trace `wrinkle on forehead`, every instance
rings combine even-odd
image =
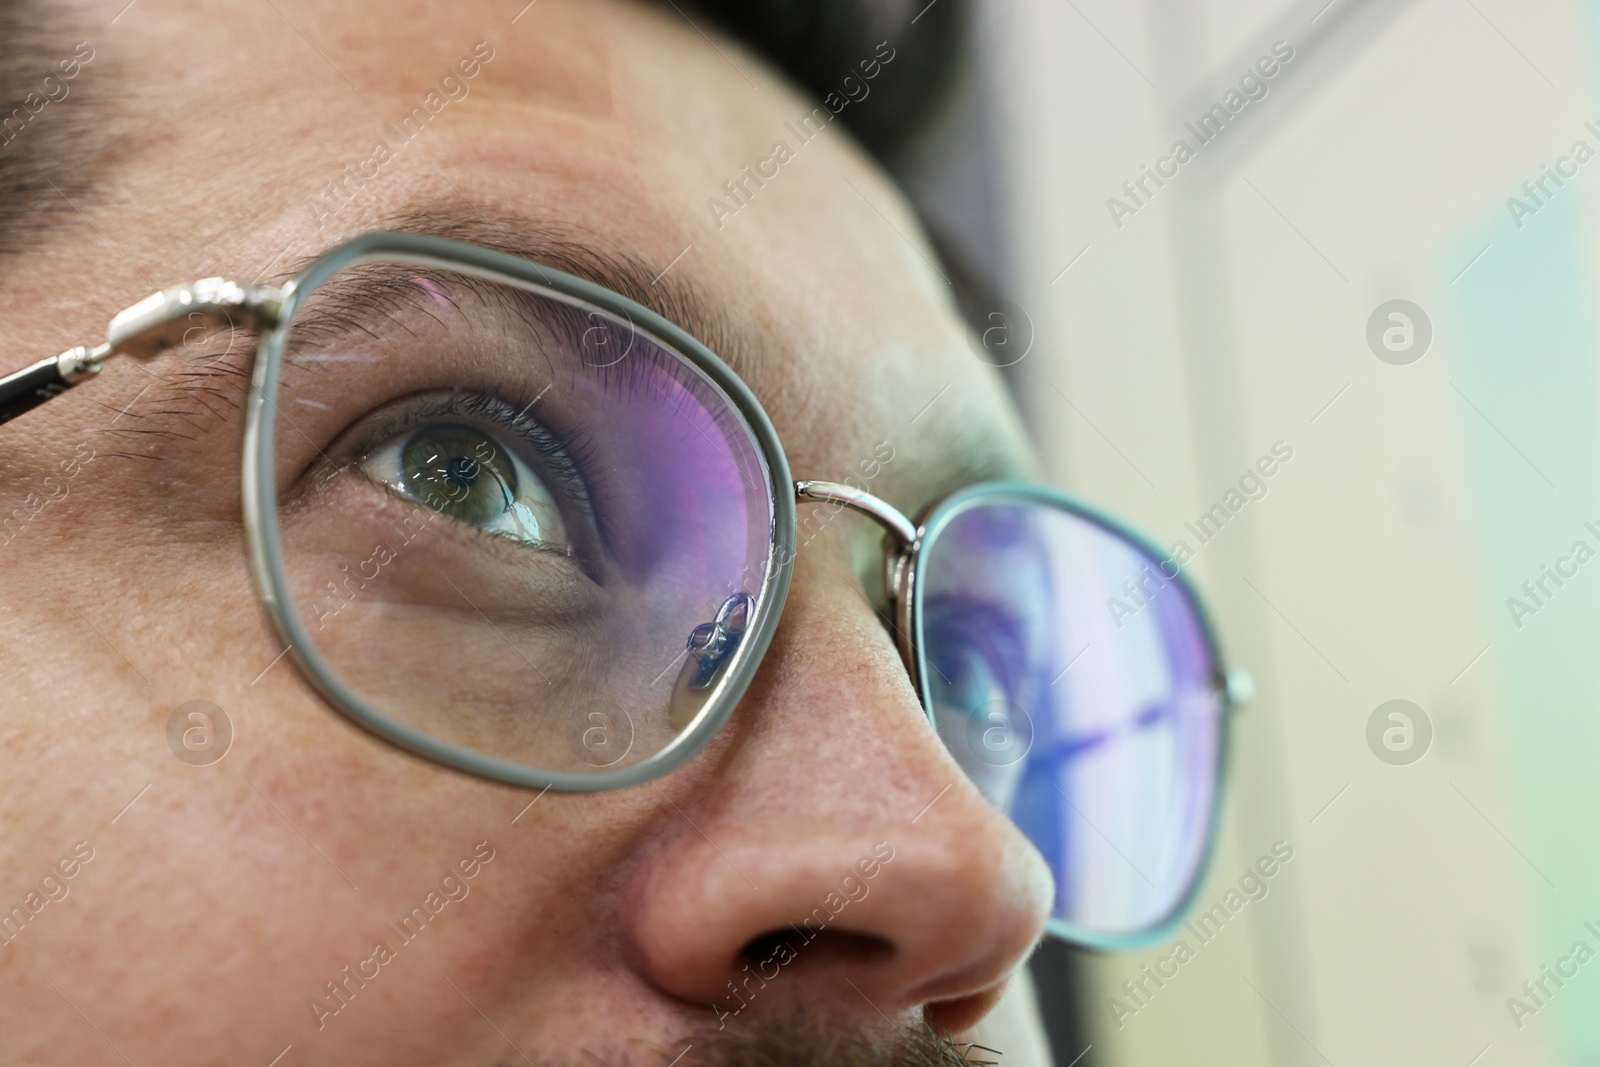
[[[473,37],[454,6],[427,10],[412,23],[419,28],[411,38],[417,49],[438,55],[437,73],[417,54],[397,63],[393,47],[353,49],[340,65],[362,91],[403,94],[424,92],[480,39],[495,47],[495,56],[472,81],[471,94],[546,110],[596,118],[612,117],[616,112],[612,70],[613,25],[610,5],[600,5],[584,0],[538,0],[522,9],[506,4],[506,19],[489,22]],[[411,21],[400,15],[397,22]]]
[[[736,367],[777,423],[799,477],[844,480],[883,438],[900,451],[874,486],[914,513],[945,488],[1017,471],[1027,455],[999,389],[967,353],[939,280],[923,278],[926,253],[915,248],[915,223],[901,220],[889,189],[839,129],[830,131],[723,230],[710,224],[706,198],[784,133],[784,120],[806,109],[802,100],[731,42],[708,40],[671,7],[577,0],[513,0],[508,5],[435,6],[412,3],[387,11],[379,22],[359,9],[325,8],[298,21],[361,90],[351,94],[288,27],[271,24],[291,55],[303,50],[320,81],[310,84],[298,67],[281,94],[252,92],[248,104],[295,111],[305,128],[280,120],[261,147],[261,168],[275,179],[252,182],[232,209],[261,218],[244,260],[214,242],[194,242],[195,220],[162,235],[162,258],[183,260],[182,274],[257,274],[266,263],[280,279],[301,259],[362,231],[396,228],[447,235],[542,259],[562,252],[560,266],[603,282],[666,315]],[[496,49],[469,89],[321,226],[307,227],[305,202],[357,161],[481,39]],[[167,179],[138,191],[149,204],[191,209],[190,185]],[[633,267],[631,286],[592,268],[598,258]],[[137,248],[113,221],[98,223],[122,247]],[[529,229],[557,239],[531,249],[520,239]],[[948,385],[950,392],[918,418],[933,396]],[[287,72],[275,54],[266,67]]]

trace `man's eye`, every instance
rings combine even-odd
[[[1026,695],[1016,691],[1018,680],[1027,677],[1027,649],[1010,615],[973,598],[942,597],[931,600],[926,611],[927,653],[937,681],[940,705],[972,715],[998,700],[1020,700]]]
[[[467,425],[446,423],[426,426],[391,438],[363,457],[358,466],[369,477],[404,497],[483,532],[570,555],[571,546],[559,505],[550,490],[522,459],[500,445],[488,431]]]

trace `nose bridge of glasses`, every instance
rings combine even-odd
[[[829,502],[839,504],[872,518],[898,542],[898,550],[885,551],[883,573],[884,589],[891,603],[899,650],[914,680],[917,676],[915,644],[911,624],[908,576],[918,538],[918,527],[903,513],[881,498],[846,484],[806,480],[793,483],[797,502]]]
[[[874,519],[904,545],[909,545],[916,541],[917,531],[915,524],[899,510],[880,498],[846,484],[808,480],[795,482],[794,487],[797,501],[831,502],[840,504]]]

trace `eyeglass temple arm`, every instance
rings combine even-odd
[[[6,423],[94,377],[113,355],[129,355],[144,361],[182,342],[190,332],[224,326],[268,327],[276,323],[287,293],[284,289],[246,285],[221,278],[210,278],[158,292],[117,314],[108,325],[106,342],[95,346],[78,346],[0,379],[0,424]]]

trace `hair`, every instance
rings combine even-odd
[[[883,41],[895,48],[894,62],[884,65],[867,98],[841,111],[840,118],[869,152],[889,167],[941,116],[962,81],[967,67],[968,0],[683,0],[688,9],[708,15],[726,32],[759,53],[768,63],[818,100],[840,91],[844,78],[859,74],[858,65]],[[681,12],[678,0],[666,0]]]
[[[956,1042],[920,1022],[900,1027],[890,1036],[874,1040],[858,1029],[841,1027],[798,1013],[769,1017],[753,1025],[730,1025],[726,1030],[708,1030],[692,1037],[691,1047],[680,1054],[681,1067],[889,1067],[997,1067],[999,1052],[980,1045]],[[664,1050],[663,1060],[672,1056],[671,1050]]]
[[[109,97],[101,91],[102,71],[80,57],[94,55],[93,46],[78,33],[75,19],[49,0],[0,0],[0,256],[21,252],[40,239],[61,217],[75,213],[74,203],[94,190],[99,172],[112,155],[118,137],[104,109]],[[58,106],[70,96],[72,106]]]
[[[956,104],[968,87],[972,67],[969,31],[974,23],[971,0],[649,0],[693,21],[697,15],[710,18],[727,34],[747,45],[803,92],[819,100],[844,92],[845,78],[860,79],[860,65],[885,41],[894,49],[892,61],[881,66],[868,94],[838,112],[840,121],[870,155],[901,185],[952,288],[951,294],[960,313],[976,333],[988,324],[983,314],[995,299],[994,282],[912,187],[904,190],[904,180],[947,158],[951,146],[943,141],[955,132]],[[1004,376],[1011,381],[1016,371],[1006,370]]]

